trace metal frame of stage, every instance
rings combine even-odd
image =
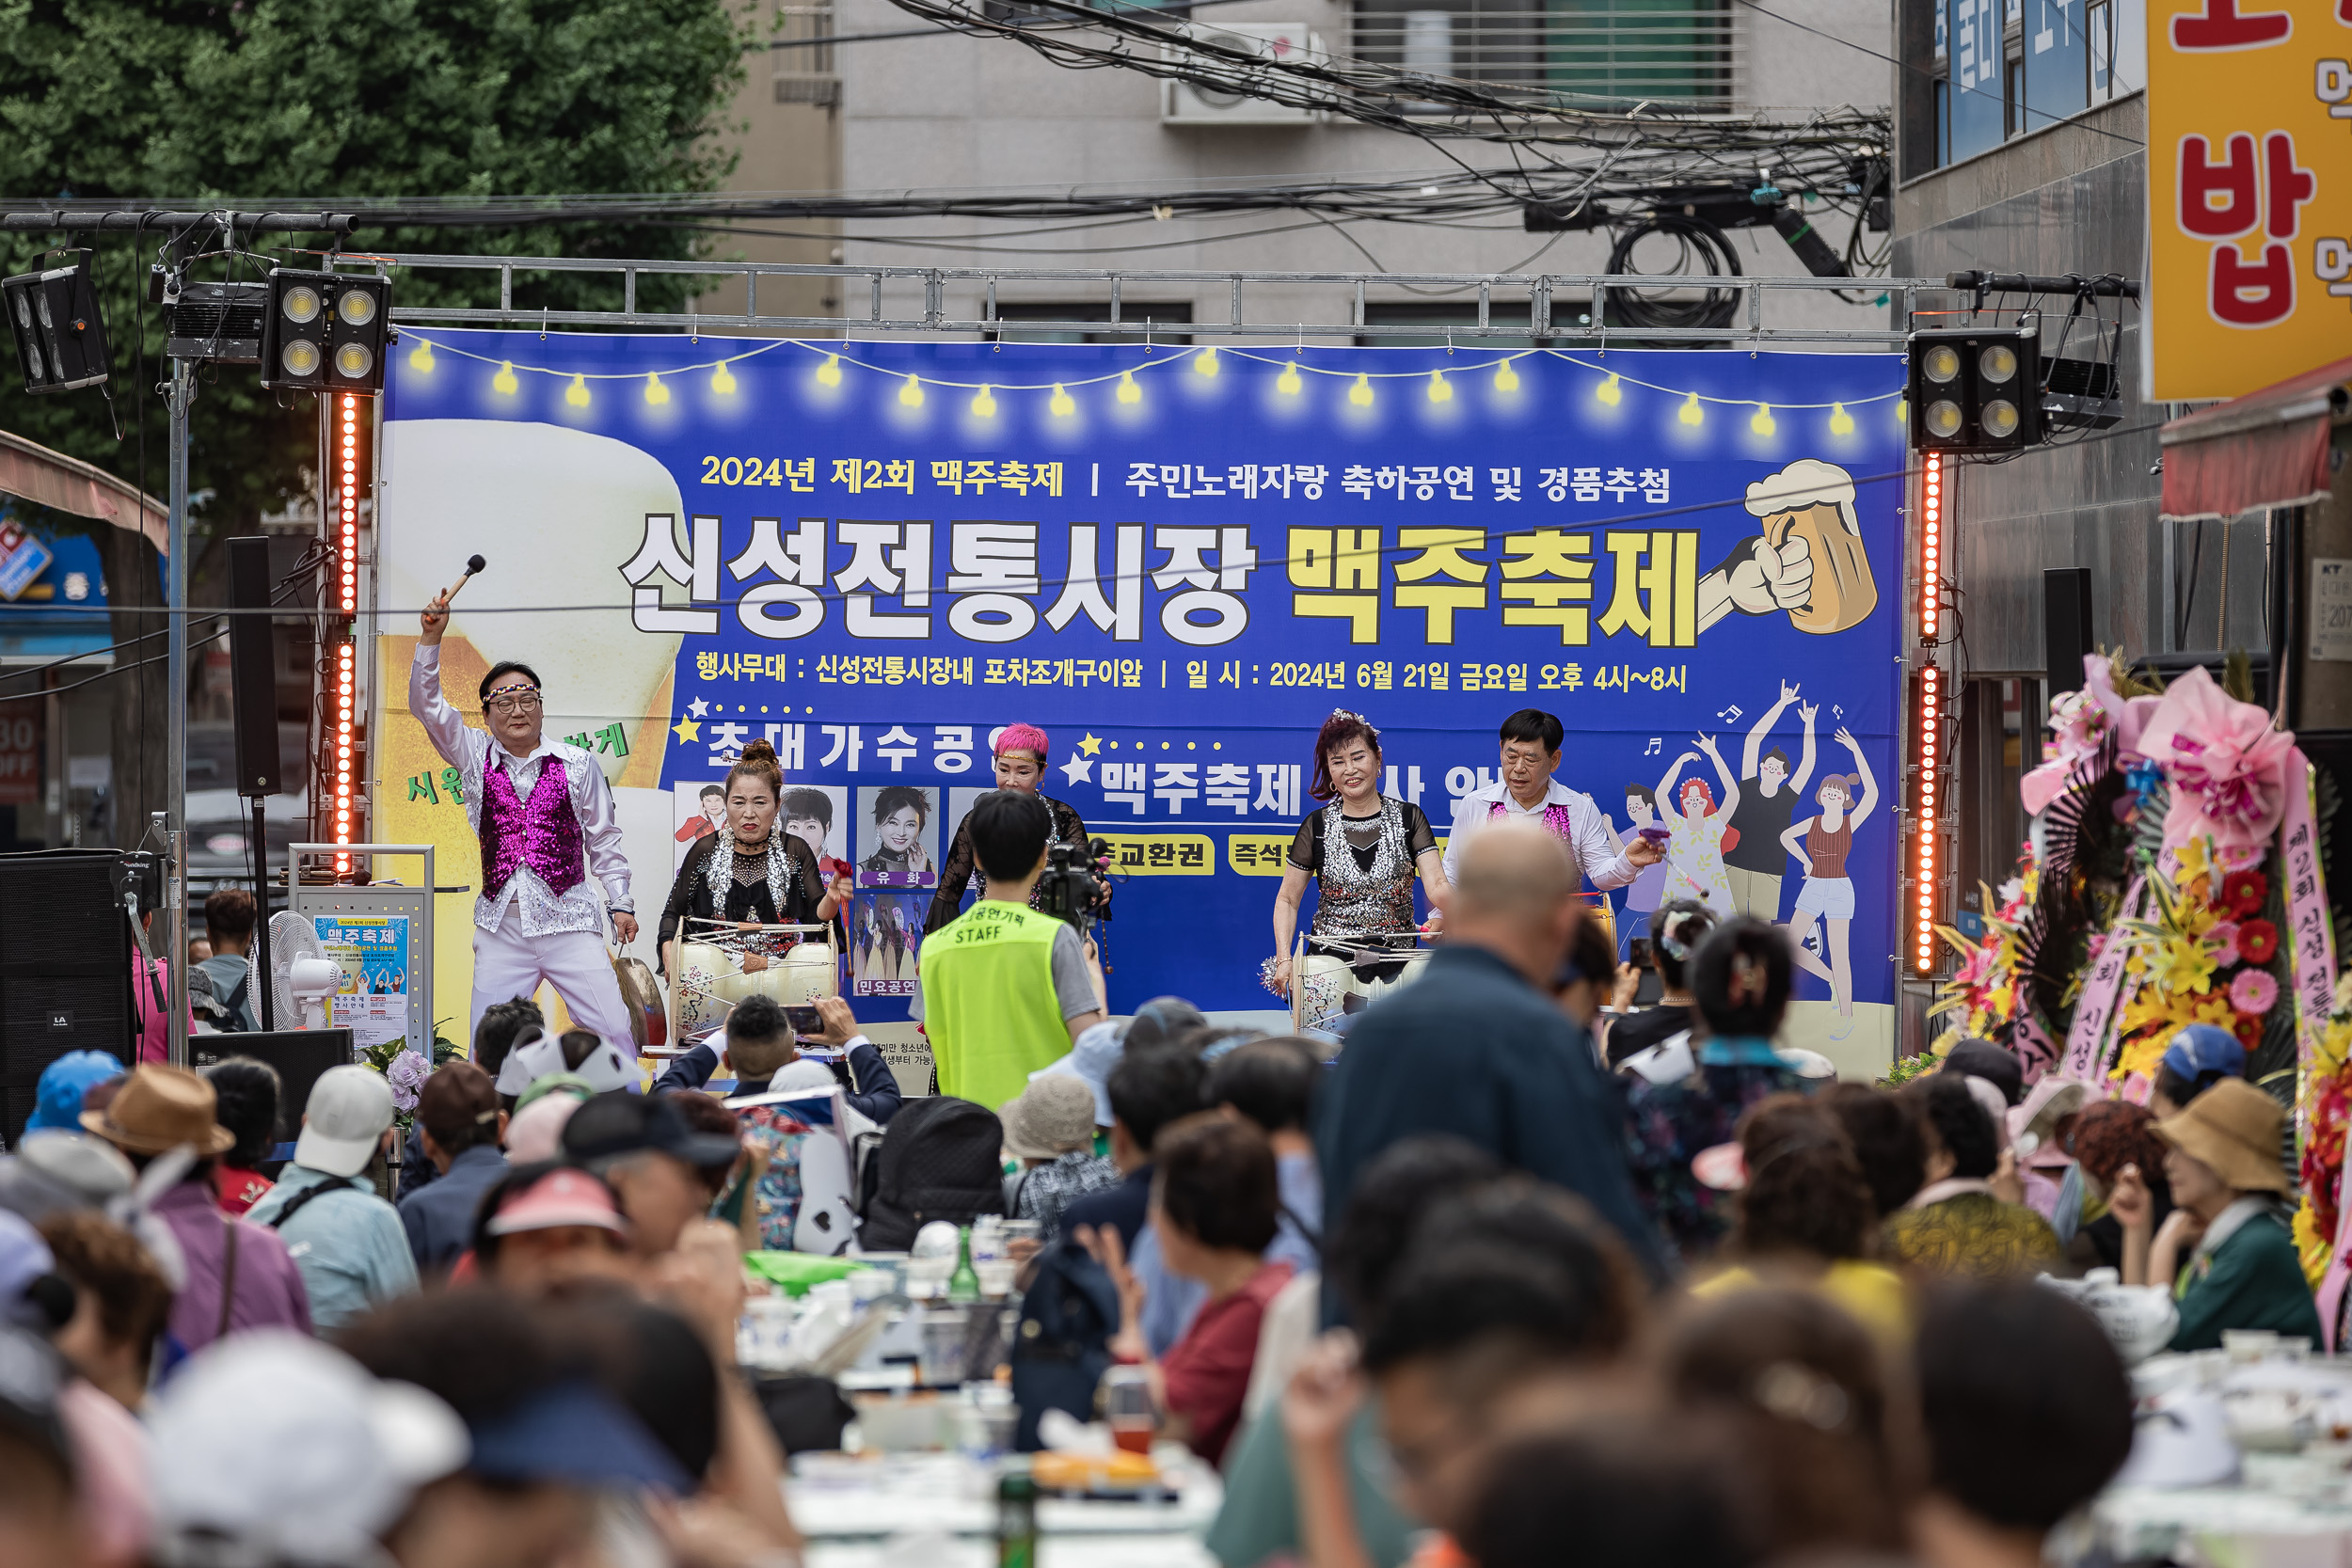
[[[1476,274],[978,268],[615,260],[392,253],[327,257],[328,265],[496,276],[496,306],[393,306],[393,323],[593,329],[643,328],[781,337],[1087,332],[1143,340],[1171,335],[1268,340],[1452,339],[1465,341],[1534,336],[1554,345],[1597,349],[1686,344],[1756,350],[1810,345],[1884,349],[1900,346],[1924,295],[1973,297],[1942,279],[1557,274]],[[1553,300],[1637,290],[1648,294],[1670,291],[1679,304],[1717,292],[1734,294],[1736,323],[1719,326],[1681,327],[1555,324]],[[513,303],[517,273],[594,274],[618,277],[624,300],[619,310],[534,309]],[[865,282],[866,311],[821,316],[763,314],[756,300],[761,277],[834,279]],[[997,314],[1000,285],[1034,283],[1107,292],[1108,318],[1073,321],[1007,320]],[[1478,321],[1451,326],[1367,321],[1367,293],[1386,288],[1476,295]],[[1124,316],[1121,296],[1136,286],[1223,286],[1231,302],[1226,320],[1174,323]],[[647,276],[692,277],[721,288],[739,279],[746,293],[744,314],[639,309],[638,279]],[[1863,294],[1853,305],[1890,310],[1887,326],[1868,328],[1774,325],[1764,322],[1767,297],[1803,298],[1826,293]],[[1354,304],[1345,321],[1268,317],[1263,299],[1273,290],[1336,287],[1348,291]],[[968,317],[948,314],[949,294],[978,284],[982,313]],[[920,311],[901,304],[920,287]]]

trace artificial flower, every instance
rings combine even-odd
[[[2168,1037],[2178,1027],[2168,998],[2153,988],[2142,987],[2125,1006],[2118,1022],[2119,1034],[2132,1036],[2152,1028],[2159,1030]]]
[[[2212,840],[2199,835],[2168,851],[2176,868],[2176,880],[2185,882],[2192,879],[2209,875],[2214,869]]]
[[[2225,911],[2217,908],[2203,897],[2184,890],[2183,895],[2174,902],[2171,926],[2182,934],[2202,940],[2223,917]]]
[[[2101,705],[2098,694],[2080,688],[2053,700],[2048,720],[2054,737],[2042,748],[2045,760],[2022,778],[2020,791],[2022,802],[2028,815],[2038,815],[2063,791],[2079,767],[2097,753],[2112,725],[2112,717]]]
[[[2143,1085],[2153,1078],[2174,1030],[2165,1027],[2125,1040],[2119,1051],[2117,1062],[2109,1076],[2125,1085],[2125,1098],[2145,1101],[2144,1087],[2136,1098],[2133,1091],[2135,1078]]]
[[[418,1103],[420,1093],[427,1073],[420,1054],[414,1052],[403,1051],[397,1054],[383,1073],[391,1088],[395,1109],[412,1112]]]
[[[2342,1070],[2352,1054],[2352,1019],[2343,1016],[2346,1009],[2339,1005],[2336,1015],[2320,1034],[2314,1063],[2314,1067],[2329,1074]],[[2346,975],[2352,975],[2352,970],[2346,970]]]
[[[2246,1051],[2250,1053],[2259,1048],[2265,1029],[2265,1021],[2260,1017],[2241,1014],[2234,1018],[2229,1026]]]
[[[2249,869],[2229,872],[2223,881],[2219,902],[2242,917],[2259,914],[2267,897],[2267,881],[2261,872]]]
[[[2270,846],[2266,843],[2233,847],[2217,846],[2215,851],[2216,863],[2225,872],[2259,869],[2268,854]]]
[[[2262,844],[2275,832],[2286,803],[2289,768],[2295,755],[2293,736],[2272,728],[2266,710],[2228,697],[2201,666],[2176,680],[2159,701],[2138,738],[2137,750],[2163,765],[2171,792],[2164,828],[2167,843],[2177,847],[2194,835],[2210,834],[2223,849]]]
[[[2182,1016],[2182,1022],[2210,1024],[2224,1029],[2234,1027],[2236,1014],[2226,990],[2216,990],[2208,993]]]
[[[2153,984],[2169,990],[2203,992],[2209,989],[2216,965],[2214,960],[2195,939],[2175,936],[2167,938],[2148,952],[2148,975]]]
[[[2225,967],[2239,960],[2238,936],[2240,927],[2235,921],[2221,920],[2217,922],[2204,932],[2202,938],[2207,951],[2215,958],[2217,964]]]
[[[2279,943],[2279,934],[2275,924],[2265,919],[2247,919],[2239,924],[2236,936],[2236,950],[2243,962],[2255,965],[2267,965],[2277,954]]]
[[[2241,1015],[2259,1017],[2266,1014],[2277,1002],[2279,994],[2278,983],[2266,971],[2257,968],[2248,968],[2241,971],[2230,984],[2228,993],[2231,1006]]]

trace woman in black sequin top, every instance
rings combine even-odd
[[[836,875],[828,888],[815,854],[802,838],[782,831],[777,821],[783,777],[773,749],[764,739],[750,742],[725,781],[727,830],[704,835],[688,854],[665,906],[657,933],[668,973],[675,973],[674,947],[684,920],[724,920],[744,925],[823,923],[850,902],[850,879],[846,872]],[[748,973],[766,968],[767,958],[757,951],[744,954],[741,967]]]

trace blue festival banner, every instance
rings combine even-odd
[[[971,795],[991,784],[990,736],[1015,721],[1048,731],[1047,789],[1110,841],[1123,879],[1103,940],[1114,1011],[1173,991],[1214,1010],[1273,1006],[1258,981],[1288,843],[1312,800],[1311,737],[1334,707],[1360,712],[1380,729],[1389,787],[1447,833],[1462,798],[1497,780],[1499,722],[1523,706],[1551,711],[1566,729],[1559,782],[1591,795],[1617,834],[1664,827],[1670,863],[1613,898],[1622,946],[1665,888],[1783,922],[1803,951],[1793,1037],[1865,1066],[1892,1039],[1904,450],[1899,356],[1714,352],[843,342],[404,328],[385,405],[380,603],[415,607],[480,549],[492,566],[458,603],[444,663],[460,706],[491,659],[523,657],[543,670],[552,733],[596,751],[618,788],[647,941],[679,858],[719,817],[707,791],[754,736],[781,753],[794,829],[858,879],[846,981],[865,1019],[903,1018],[937,874]],[[414,625],[386,621],[378,831],[470,850],[462,816],[400,696]],[[1825,834],[1817,800],[1842,789],[1848,824]]]

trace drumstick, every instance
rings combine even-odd
[[[468,559],[466,573],[442,594],[442,602],[445,608],[471,578],[485,570],[486,562],[482,555],[474,554]]]

